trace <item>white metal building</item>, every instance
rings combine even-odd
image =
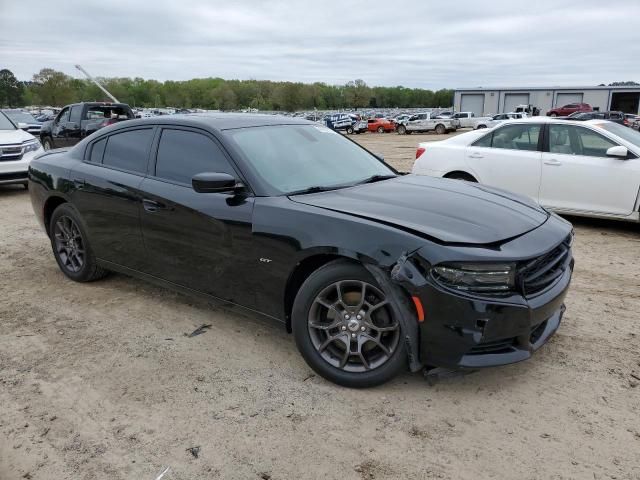
[[[454,110],[459,111],[471,111],[478,115],[487,115],[513,111],[517,105],[532,105],[540,109],[541,116],[545,114],[552,108],[573,103],[588,103],[595,109],[602,111],[615,110],[636,114],[640,113],[640,86],[598,86],[594,87],[542,87],[520,88],[484,88],[456,89],[454,95]]]

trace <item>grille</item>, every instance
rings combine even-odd
[[[0,145],[0,162],[5,161],[16,161],[21,160],[23,155],[22,152],[22,145]]]
[[[506,353],[510,351],[517,341],[516,337],[515,337],[505,339],[496,341],[480,343],[473,347],[470,352],[471,355],[490,354]]]
[[[523,295],[528,296],[534,295],[543,291],[554,283],[557,279],[561,277],[570,264],[571,260],[570,248],[571,236],[569,236],[563,242],[550,252],[542,256],[529,261],[522,264],[518,271],[518,279]]]

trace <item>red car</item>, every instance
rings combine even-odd
[[[384,118],[377,118],[373,119],[369,119],[367,125],[368,131],[382,133],[395,131],[395,122]]]
[[[558,116],[567,116],[575,112],[592,112],[593,108],[589,104],[583,103],[572,103],[561,107],[557,107],[547,112],[547,116],[555,117]]]

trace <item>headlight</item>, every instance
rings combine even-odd
[[[432,274],[435,280],[441,284],[448,287],[470,292],[487,293],[493,293],[506,292],[514,288],[515,278],[515,264],[509,263],[494,263],[490,264],[478,263],[460,263],[456,264],[439,265],[432,268]]]
[[[34,139],[23,143],[23,153],[29,153],[27,152],[37,151],[41,146],[41,145],[38,139]]]

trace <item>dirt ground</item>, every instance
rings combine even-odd
[[[116,479],[154,480],[167,466],[171,469],[162,479],[402,479],[640,479],[640,225],[574,219],[576,269],[563,323],[555,337],[528,362],[444,380],[430,387],[420,374],[406,374],[379,388],[359,391],[337,387],[312,374],[296,350],[292,339],[277,325],[217,307],[116,274],[93,284],[76,284],[66,279],[56,266],[46,236],[37,226],[27,193],[20,187],[0,188],[0,479]],[[355,138],[403,170],[411,166],[417,142],[436,135],[365,134]],[[204,334],[191,338],[184,335],[202,324],[213,324]]]

